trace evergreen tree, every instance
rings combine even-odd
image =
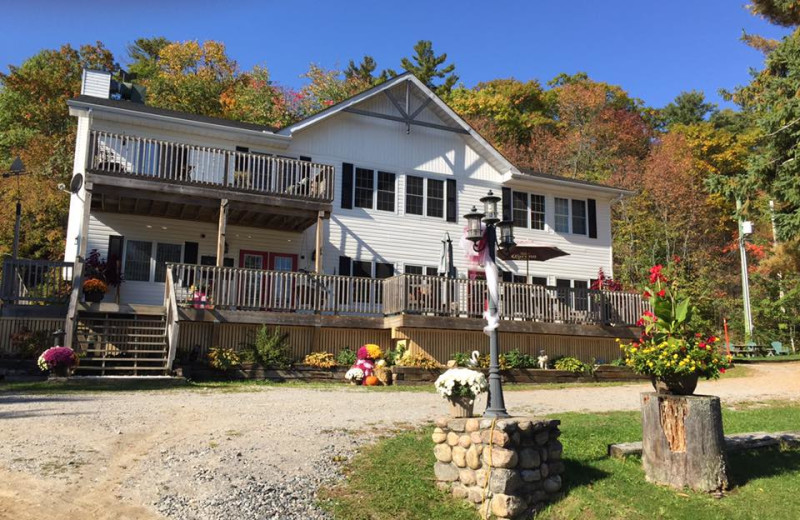
[[[440,95],[449,93],[458,80],[458,76],[454,74],[455,64],[443,65],[447,60],[447,53],[437,56],[433,50],[431,41],[421,40],[414,47],[415,55],[410,58],[403,57],[400,64],[404,70],[411,72],[424,83]],[[442,83],[436,84],[437,80],[441,80]]]

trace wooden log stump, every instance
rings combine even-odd
[[[641,394],[643,438],[642,453],[643,467],[648,481],[680,489],[688,487],[698,491],[720,491],[728,488],[727,465],[719,397],[692,395],[687,396],[658,394],[653,392]]]

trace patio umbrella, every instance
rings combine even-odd
[[[437,270],[437,274],[447,279],[455,279],[456,273],[453,258],[453,252],[452,241],[448,232],[446,232],[442,240],[442,248],[439,265]],[[442,308],[446,313],[450,306],[450,301],[451,297],[450,290],[450,284],[444,281],[441,285],[441,294]]]
[[[526,280],[529,276],[529,261],[546,261],[555,258],[569,255],[569,253],[565,252],[557,247],[537,244],[529,240],[519,240],[513,247],[508,250],[502,250],[498,251],[498,256],[504,260],[526,260]]]

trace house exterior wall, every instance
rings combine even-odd
[[[397,274],[402,273],[406,264],[433,267],[438,266],[444,233],[448,232],[454,243],[454,260],[460,277],[465,276],[469,267],[459,241],[466,222],[463,217],[490,189],[500,196],[503,185],[502,174],[468,144],[463,135],[431,128],[412,126],[409,135],[402,123],[346,113],[340,113],[295,134],[289,148],[289,154],[311,156],[313,161],[336,166],[335,200],[330,221],[326,222],[324,268],[326,273],[336,273],[340,254],[358,260],[393,263]],[[610,213],[611,197],[590,188],[554,186],[533,177],[526,182],[515,181],[514,190],[546,195],[546,230],[515,228],[515,237],[559,247],[571,255],[542,263],[530,262],[530,276],[548,276],[548,284],[554,284],[556,278],[587,281],[596,278],[599,268],[612,275]],[[342,164],[346,162],[361,167],[396,173],[396,203],[394,212],[360,208],[342,209]],[[449,222],[445,219],[409,214],[405,211],[406,180],[409,175],[439,179],[455,179],[457,183],[457,223]],[[598,237],[556,233],[554,229],[554,197],[596,200]],[[500,266],[519,275],[526,274],[525,262],[501,262]],[[388,113],[388,107],[379,99],[363,106],[365,110]],[[428,113],[425,118],[430,121],[436,116]],[[437,118],[438,125],[446,123]],[[314,227],[307,232],[313,235]]]

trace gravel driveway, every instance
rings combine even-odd
[[[359,446],[373,439],[377,432],[417,426],[446,411],[436,393],[376,391],[363,388],[333,387],[329,389],[263,387],[238,393],[220,390],[178,390],[58,395],[0,394],[0,519],[18,520],[49,519],[210,519],[327,518],[313,506],[314,494],[320,483],[338,477],[338,461],[350,457]],[[639,392],[648,389],[647,385],[633,385],[506,392],[506,402],[511,413],[543,415],[569,411],[637,410]],[[800,398],[800,363],[753,366],[753,376],[700,384],[698,392],[719,395],[727,402]]]

